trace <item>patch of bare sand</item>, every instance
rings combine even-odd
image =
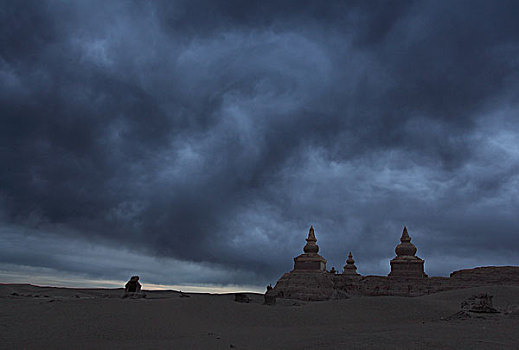
[[[180,293],[172,291],[151,291],[146,299],[131,300],[121,299],[122,289],[89,289],[43,288],[26,285],[0,285],[0,346],[9,349],[40,349],[44,348],[61,349],[231,349],[461,349],[519,349],[519,318],[498,314],[464,320],[441,320],[460,311],[460,303],[471,295],[484,292],[494,295],[494,305],[500,309],[519,304],[519,287],[506,286],[465,289],[412,298],[398,297],[361,297],[338,301],[308,302],[279,299],[275,306],[262,305],[263,295],[247,294],[253,299],[251,303],[236,303],[233,295],[189,294],[190,298],[180,297]]]

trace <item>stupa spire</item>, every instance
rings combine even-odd
[[[408,233],[406,226],[404,226],[404,227],[401,238],[401,242],[410,242],[411,240],[411,239]]]
[[[309,230],[308,238],[306,240],[307,242],[310,241],[316,242],[317,241],[315,237],[315,234],[314,229],[312,224]]]
[[[415,256],[417,249],[415,245],[411,243],[411,239],[408,233],[406,226],[405,225],[400,239],[401,243],[395,248],[395,253],[399,256]]]
[[[319,249],[318,245],[316,243],[317,239],[316,239],[314,230],[313,226],[311,226],[306,241],[307,242],[303,249],[304,253],[318,253]]]

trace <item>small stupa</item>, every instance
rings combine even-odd
[[[318,254],[319,248],[317,244],[316,245],[316,240],[313,226],[311,226],[306,241],[307,242],[303,249],[304,253],[294,258],[294,270],[301,271],[326,271],[326,261],[323,257]]]
[[[416,256],[417,249],[415,245],[411,243],[411,239],[405,226],[400,240],[402,242],[394,249],[397,256],[390,261],[391,268],[390,277],[428,277],[424,272],[424,260]]]
[[[349,252],[348,259],[346,260],[346,264],[344,267],[343,275],[353,275],[357,276],[359,275],[357,272],[357,268],[351,252]]]

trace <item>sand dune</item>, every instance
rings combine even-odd
[[[248,294],[252,299],[251,303],[236,303],[233,295],[189,294],[189,298],[181,297],[178,291],[150,291],[146,299],[121,299],[122,289],[74,289],[0,284],[0,347],[8,349],[226,349],[234,348],[239,349],[519,349],[519,317],[507,314],[486,314],[464,320],[458,319],[446,321],[441,319],[458,312],[461,301],[476,293],[487,292],[494,295],[494,305],[503,310],[519,304],[519,287],[499,286],[452,291],[419,297],[358,297],[337,301],[309,302],[281,299],[273,306],[262,305],[264,296],[257,294]]]

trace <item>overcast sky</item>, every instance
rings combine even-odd
[[[453,270],[484,265],[519,265],[519,3],[515,1],[176,1],[4,1],[0,7],[0,282],[73,280],[120,281],[139,273],[144,284],[265,287],[293,267],[293,257],[301,253],[310,225],[314,225],[321,254],[340,272],[350,250],[361,274],[385,274],[405,224],[429,275],[447,275]]]

